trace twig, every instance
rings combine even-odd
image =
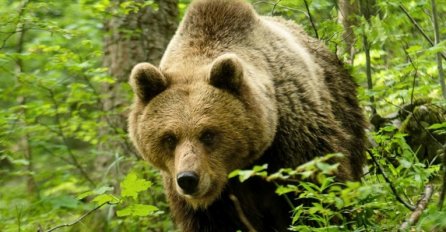
[[[242,209],[240,205],[240,203],[238,199],[235,195],[231,194],[230,193],[229,197],[233,202],[236,209],[238,215],[242,223],[245,225],[249,232],[256,232],[256,231],[252,225],[247,218]]]
[[[62,224],[49,229],[45,232],[50,232],[60,228],[72,226],[82,221],[82,220],[93,212],[97,210],[106,204],[113,204],[109,202],[105,202],[100,205],[97,206],[91,210],[87,212],[80,217],[78,219],[71,223]],[[40,232],[42,231],[37,231]]]
[[[21,22],[27,6],[29,4],[30,0],[26,0],[22,2],[18,15],[15,27],[13,31],[3,39],[2,44],[0,47],[0,49],[3,49],[6,45],[7,41],[16,33],[19,32],[16,30],[22,30],[23,28],[23,23]],[[24,35],[20,35],[20,37],[22,36]],[[23,33],[22,31],[21,33]]]
[[[369,91],[373,91],[372,69],[371,62],[370,51],[370,47],[371,43],[368,42],[368,38],[366,33],[365,30],[365,26],[363,26],[362,29],[363,44],[365,56],[366,56],[366,68],[367,88]],[[360,12],[362,16],[366,19],[367,23],[367,25],[371,27],[372,26],[371,17],[373,13],[371,7],[372,9],[371,3],[368,1],[359,1]],[[372,94],[369,99],[370,99],[370,106],[372,115],[376,115],[375,99],[373,95],[374,94]],[[366,5],[361,5],[364,3]]]
[[[274,13],[274,12],[277,6],[281,1],[282,0],[279,0],[273,4],[273,7],[271,11],[271,14],[273,17]]]
[[[424,193],[420,200],[418,201],[416,209],[412,212],[409,218],[401,225],[400,230],[400,231],[404,231],[408,229],[409,229],[409,227],[415,224],[416,224],[423,212],[426,208],[431,198],[433,193],[433,189],[434,189],[432,184],[427,184],[425,187]]]
[[[90,177],[84,169],[73,152],[70,148],[68,144],[68,140],[64,132],[59,114],[59,105],[55,97],[54,92],[53,90],[44,86],[40,85],[38,85],[42,88],[48,91],[50,96],[50,100],[52,101],[54,107],[55,113],[55,118],[58,129],[58,134],[61,138],[63,143],[64,143],[66,150],[71,159],[74,166],[79,170],[81,174],[92,186],[96,186],[96,184]]]
[[[305,12],[296,8],[284,6],[285,5],[280,5],[278,4],[281,0],[280,1],[275,3],[270,3],[272,2],[264,0],[260,0],[252,3],[253,5],[257,5],[264,4],[271,5],[275,8],[279,7],[283,9],[286,9],[297,13],[306,14]]]
[[[418,70],[417,65],[416,67],[411,57],[405,49],[404,50],[404,51],[409,60],[409,61],[411,65],[414,69],[415,72],[413,76],[412,90],[411,93],[411,100],[410,104],[413,104],[414,93],[415,83],[416,85],[416,80],[418,72]]]
[[[315,36],[318,40],[319,38],[318,32],[316,27],[312,16],[310,11],[309,6],[307,2],[307,0],[304,0],[305,5],[307,12],[307,14],[313,29],[315,33]]]
[[[387,183],[388,183],[391,189],[397,200],[398,201],[404,205],[404,206],[412,211],[413,211],[417,208],[416,207],[405,201],[401,198],[397,191],[395,187],[384,171],[382,167],[376,159],[376,158],[373,153],[369,150],[367,150],[373,161],[384,178],[386,182]]]
[[[367,89],[371,91],[373,91],[373,83],[371,69],[371,64],[370,49],[370,45],[368,42],[367,36],[364,31],[363,34],[363,42],[364,50],[366,57],[366,67],[367,85]],[[376,114],[375,100],[373,94],[372,96],[371,94],[370,99],[372,114]]]
[[[100,99],[102,98],[97,90],[93,85],[86,75],[80,75],[80,76],[91,90],[94,95],[95,95],[97,107],[102,111],[107,112],[105,108],[105,103]],[[141,158],[138,154],[134,152],[131,145],[128,140],[129,139],[123,139],[119,142],[123,151],[130,153],[137,159],[141,159]],[[104,115],[105,122],[106,122],[109,127],[110,128],[111,128],[114,133],[119,135],[120,134],[117,124],[112,122],[112,121],[108,115]]]
[[[434,43],[427,35],[421,27],[409,13],[405,7],[401,4],[399,6],[400,10],[401,9],[414,25],[417,29],[422,35],[429,43],[432,46],[436,45]],[[445,59],[446,61],[446,55],[442,53],[440,53],[444,60]]]

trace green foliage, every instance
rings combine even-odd
[[[411,204],[416,204],[427,182],[435,178],[440,169],[440,165],[432,165],[427,167],[418,161],[416,156],[405,142],[402,135],[397,133],[393,136],[386,135],[386,129],[373,135],[376,140],[381,142],[380,146],[372,150],[374,157],[386,173],[390,180],[390,184],[385,179],[377,165],[371,164],[369,172],[363,177],[362,182],[350,182],[342,183],[336,182],[332,175],[336,172],[338,164],[330,164],[326,162],[334,157],[339,157],[339,154],[334,154],[323,157],[317,158],[294,169],[282,169],[277,172],[265,175],[263,169],[260,176],[267,181],[274,182],[278,185],[276,193],[286,198],[296,200],[299,204],[294,206],[291,229],[293,231],[394,231],[407,219],[411,211],[395,199],[397,194]],[[422,217],[417,227],[422,230],[429,231],[433,229],[442,230],[446,228],[443,220],[444,212],[431,205]],[[239,176],[241,181],[245,181],[246,173],[250,173],[249,178],[259,171],[249,170],[239,170],[233,172],[232,177]],[[393,163],[386,156],[380,155],[390,151],[399,154],[397,162]],[[394,185],[397,192],[393,192],[389,184]],[[436,202],[439,196],[435,196],[431,201]],[[378,150],[382,148],[386,152]]]
[[[79,195],[77,200],[81,200],[89,196],[96,195],[91,201],[94,202],[99,206],[107,204],[125,206],[121,209],[117,210],[116,214],[118,217],[139,216],[146,216],[158,214],[162,214],[163,212],[159,210],[156,206],[136,203],[140,192],[146,191],[152,186],[152,182],[139,178],[134,172],[130,172],[124,179],[120,184],[121,190],[120,199],[112,194],[105,192],[110,192],[114,189],[107,186],[101,187],[97,189],[92,191],[88,191]]]
[[[152,186],[152,182],[141,179],[138,179],[137,175],[134,173],[129,173],[126,177],[121,184],[121,196],[124,197],[131,197],[136,200],[138,193],[147,190],[148,188]]]
[[[265,164],[261,166],[255,166],[250,170],[235,170],[228,175],[228,178],[232,178],[238,176],[241,183],[242,182],[253,176],[260,176],[265,177],[267,174],[266,170],[268,165],[266,164]]]
[[[124,209],[120,210],[117,211],[117,215],[118,217],[131,216],[148,216],[153,214],[156,212],[158,212],[158,208],[154,206],[150,205],[136,204],[134,204],[129,206]]]
[[[114,16],[132,14],[147,6],[156,11],[159,7],[156,1],[114,1],[104,0],[22,1],[0,0],[0,227],[0,231],[35,231],[39,228],[46,229],[76,220],[96,207],[103,205],[68,231],[173,231],[159,173],[137,158],[119,149],[111,149],[110,145],[126,143],[128,135],[110,119],[127,111],[127,105],[109,110],[104,102],[111,97],[103,87],[107,85],[119,85],[102,65],[103,53],[104,22]],[[379,114],[384,116],[401,110],[401,106],[429,96],[434,104],[445,106],[446,102],[441,99],[435,53],[446,50],[446,41],[432,47],[399,8],[403,5],[429,37],[433,38],[430,1],[377,0],[372,17],[368,20],[358,13],[353,16],[358,22],[353,28],[355,55],[349,68],[360,86],[359,96],[368,114],[371,106],[370,97],[376,98],[374,104]],[[362,183],[338,183],[330,176],[338,167],[326,162],[333,155],[309,162],[299,167],[268,174],[266,165],[232,172],[230,178],[238,177],[242,182],[255,175],[270,181],[290,181],[277,187],[277,194],[300,199],[310,199],[310,204],[295,205],[291,228],[296,231],[395,231],[410,214],[410,210],[397,201],[394,193],[371,157]],[[417,202],[427,182],[433,183],[440,190],[440,165],[421,160],[406,142],[408,136],[395,127],[385,127],[370,135],[377,144],[371,151],[394,186],[396,193],[412,205]],[[304,1],[286,0],[278,1],[251,1],[257,10],[267,15],[279,15],[300,23],[309,34],[320,38],[342,59],[349,59],[345,49],[345,39],[342,26],[338,22],[337,1],[307,0],[308,11]],[[428,231],[445,231],[445,211],[439,211],[434,203],[430,203],[414,229]],[[363,42],[364,33],[370,42],[372,64],[373,90],[366,90],[365,61]],[[446,124],[441,122],[424,126],[427,131],[443,137],[446,133]],[[437,0],[439,19],[446,18],[446,3]],[[179,1],[179,11],[182,16],[190,1]],[[440,35],[446,35],[445,20],[440,20]],[[129,102],[131,93],[125,92],[122,97]],[[129,90],[127,84],[122,85],[123,92]],[[431,202],[439,200],[436,193]]]
[[[446,122],[442,122],[444,123],[439,123],[433,124],[428,127],[428,129],[434,131],[432,132],[439,135],[443,135],[446,134]]]
[[[105,149],[111,144],[120,144],[127,139],[126,133],[115,125],[111,118],[125,111],[127,106],[106,111],[105,101],[111,96],[103,89],[105,85],[116,85],[116,81],[101,64],[103,56],[103,23],[113,15],[131,13],[144,6],[157,6],[152,0],[139,3],[133,1],[123,2],[116,12],[109,12],[111,1],[17,1],[1,0],[0,5],[0,183],[0,231],[36,231],[39,227],[46,229],[57,225],[74,221],[86,212],[101,204],[105,204],[101,209],[83,220],[83,224],[77,224],[71,228],[78,231],[94,231],[130,229],[135,232],[141,228],[169,231],[173,227],[167,214],[161,214],[167,210],[158,173],[122,151]],[[123,184],[125,195],[121,196],[119,184],[131,166],[137,175],[144,175],[144,179],[129,176]],[[138,215],[151,215],[154,220],[128,219]],[[136,196],[150,187],[150,196]],[[131,95],[129,90],[122,95],[130,100]],[[121,217],[117,217],[115,209],[122,210]],[[157,183],[150,186],[146,183]],[[130,89],[124,85],[124,90]]]

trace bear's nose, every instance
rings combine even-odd
[[[177,182],[178,184],[185,193],[186,194],[192,194],[196,191],[198,184],[199,179],[198,175],[194,172],[188,171],[184,172],[182,172],[177,175]]]

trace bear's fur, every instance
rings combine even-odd
[[[309,37],[298,25],[280,18],[258,16],[250,5],[242,0],[197,0],[192,3],[164,55],[158,68],[148,63],[142,63],[135,66],[130,77],[130,83],[136,95],[129,119],[129,132],[132,140],[141,155],[161,171],[167,196],[174,220],[182,231],[233,231],[247,229],[229,196],[234,195],[240,203],[241,209],[256,231],[285,231],[290,223],[290,208],[284,199],[274,194],[275,186],[259,178],[252,178],[243,183],[226,178],[231,171],[268,163],[268,171],[273,172],[286,167],[295,167],[316,157],[335,152],[342,152],[346,157],[338,159],[339,165],[337,176],[338,180],[359,180],[364,161],[365,137],[364,132],[365,122],[356,98],[356,87],[351,77],[336,57],[319,41]],[[181,182],[193,187],[187,188],[180,184],[180,175],[193,173],[194,184]]]

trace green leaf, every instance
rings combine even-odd
[[[101,194],[94,198],[92,201],[98,203],[96,204],[101,205],[108,202],[109,203],[116,204],[120,202],[120,199],[119,199],[114,196],[110,194]]]
[[[405,168],[409,168],[412,167],[412,163],[409,161],[403,158],[400,158],[399,161],[400,165]]]
[[[152,182],[142,179],[138,178],[138,177],[135,173],[131,172],[126,177],[120,184],[121,188],[121,196],[124,197],[131,197],[136,200],[139,192],[145,191],[146,190],[150,187],[152,186]]]
[[[152,205],[136,204],[132,205],[131,205],[121,210],[119,210],[117,211],[117,215],[118,217],[131,216],[145,216],[152,215],[157,212],[159,212],[159,209],[156,207]]]
[[[293,213],[292,224],[296,224],[294,223],[297,222],[299,219],[304,210],[302,205],[299,205],[299,206],[295,208]]]
[[[239,178],[240,182],[243,182],[250,178],[250,177],[254,175],[254,171],[252,170],[240,170],[238,176],[239,174]]]
[[[233,171],[228,175],[228,178],[232,178],[238,176],[240,172],[240,170],[238,169]]]
[[[428,127],[428,129],[436,130],[441,129],[446,129],[446,122],[442,122],[444,123],[439,123],[433,124]]]
[[[92,191],[88,191],[86,192],[85,192],[81,194],[80,193],[77,197],[78,200],[81,200],[89,196],[94,194],[94,192]]]
[[[280,186],[275,190],[276,194],[281,195],[292,192],[296,192],[298,191],[298,187],[294,185],[289,185],[285,186]]]
[[[71,196],[66,196],[62,195],[62,196],[49,197],[44,200],[48,201],[51,204],[53,208],[62,208],[75,209],[78,207],[79,203],[79,201]]]
[[[266,170],[268,166],[268,164],[264,164],[260,166],[258,165],[257,165],[253,167],[253,171],[257,173],[258,172],[260,172]]]
[[[266,164],[262,165],[257,165],[252,168],[252,170],[235,170],[231,172],[228,176],[228,178],[232,178],[236,176],[240,176],[239,177],[240,182],[243,182],[253,176],[260,176],[265,177],[269,174],[265,171],[267,169],[268,165]]]
[[[80,200],[92,195],[95,195],[102,194],[108,191],[112,191],[113,189],[113,187],[105,186],[103,186],[99,188],[92,191],[88,191],[81,194],[77,196],[77,199]]]
[[[330,164],[323,162],[317,162],[316,165],[324,174],[334,174],[336,171],[339,165],[339,163],[334,164]]]

